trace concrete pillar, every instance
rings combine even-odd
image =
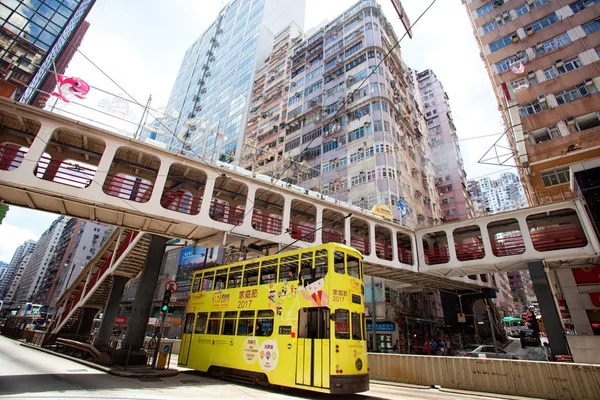
[[[151,242],[145,262],[144,268],[140,277],[131,316],[128,320],[126,336],[126,340],[124,348],[131,348],[132,351],[142,349],[144,342],[145,334],[149,316],[152,308],[154,294],[162,263],[163,256],[168,238],[155,235],[151,235]]]
[[[549,282],[545,269],[544,261],[540,260],[535,260],[527,262],[534,289],[542,315],[545,329],[553,355],[568,355],[570,354],[560,317]]]
[[[102,319],[95,342],[97,344],[108,344],[110,340],[115,320],[118,314],[121,300],[123,296],[125,286],[129,279],[129,278],[122,276],[113,276],[113,282],[110,293],[109,298],[104,310]]]
[[[83,315],[78,328],[76,335],[79,336],[86,336],[90,335],[90,333],[93,323],[94,318],[98,312],[98,308],[91,308],[87,307],[83,309]]]

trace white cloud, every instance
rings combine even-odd
[[[25,241],[30,239],[35,240],[39,239],[29,228],[20,228],[16,226],[4,223],[0,225],[0,261],[10,262],[17,247]]]

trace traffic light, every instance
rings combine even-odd
[[[169,290],[165,290],[164,294],[161,308],[161,312],[165,313],[168,312],[169,308],[169,304],[171,296],[171,291]]]

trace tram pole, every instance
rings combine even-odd
[[[372,350],[373,352],[377,352],[377,348],[376,321],[376,313],[375,290],[375,285],[374,276],[371,276],[372,298],[371,306],[372,310]]]
[[[158,355],[160,347],[161,339],[163,334],[166,317],[167,313],[162,313],[161,322],[154,349],[153,354],[152,369],[155,369]]]

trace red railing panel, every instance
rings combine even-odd
[[[392,245],[387,243],[376,242],[376,254],[378,258],[391,261],[393,258]]]
[[[211,205],[209,210],[209,214],[210,218],[216,221],[222,222],[237,226],[242,225],[244,217],[245,210],[242,208],[232,207],[227,204],[219,202],[212,198]]]
[[[398,251],[399,261],[406,264],[413,264],[413,255],[411,250],[410,249],[402,248],[398,248]]]
[[[512,234],[509,236],[504,237],[494,238],[491,242],[492,251],[495,256],[500,257],[523,254],[525,251],[525,245],[520,231],[518,234]]]
[[[202,197],[198,197],[182,192],[165,188],[164,187],[160,203],[162,207],[173,211],[193,215],[199,214],[201,205]]]
[[[16,145],[12,144],[4,144],[0,146],[0,170],[11,171],[19,167],[23,161],[28,150],[29,149],[23,148],[22,150],[21,146]]]
[[[322,242],[323,244],[332,242],[337,243],[344,243],[344,235],[341,233],[337,231],[333,230],[323,230],[322,233]]]
[[[587,245],[587,239],[581,226],[571,226],[567,227],[555,227],[551,229],[546,229],[531,231],[530,234],[535,250],[540,251],[548,251],[565,249],[583,247]]]
[[[359,237],[355,236],[351,237],[351,247],[353,247],[363,254],[370,254],[370,243],[368,239],[364,239]]]
[[[441,264],[449,262],[449,253],[447,245],[445,245],[442,247],[424,250],[424,256],[426,264],[431,265]]]
[[[312,226],[303,225],[292,222],[290,224],[290,234],[293,239],[300,240],[310,243],[315,242],[316,238],[314,230],[316,229]]]
[[[253,210],[252,222],[252,226],[255,230],[272,234],[280,234],[282,231],[282,224],[281,217],[275,217],[263,214],[256,210]]]
[[[480,259],[484,258],[485,254],[484,248],[482,243],[467,243],[461,244],[455,243],[455,248],[458,261],[466,261]]]
[[[108,174],[102,190],[108,195],[143,203],[149,201],[152,193],[153,184],[151,183],[144,182],[138,178],[133,179],[114,173]]]
[[[35,172],[36,177],[45,180],[73,187],[84,188],[88,187],[91,183],[95,175],[96,171],[95,169],[82,166],[78,164],[69,162],[63,160],[51,158],[44,155],[39,159]]]

